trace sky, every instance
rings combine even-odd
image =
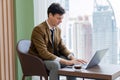
[[[69,4],[70,10],[70,12],[72,15],[73,16],[79,15],[90,14],[93,12],[93,0],[69,0],[70,2],[70,6]]]
[[[72,15],[74,17],[76,17],[78,15],[91,15],[93,11],[94,7],[94,2],[95,0],[69,0],[70,5],[69,3],[70,11],[70,13],[69,11],[70,15]],[[108,1],[109,1],[112,6],[112,7],[114,10],[115,15],[117,24],[117,28],[118,26],[120,29],[120,22],[119,24],[120,18],[120,8],[119,10],[120,6],[120,0],[107,0]],[[106,4],[105,1],[105,0],[97,0],[95,1],[99,2],[99,4],[103,3],[101,4]]]

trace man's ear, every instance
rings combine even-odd
[[[49,13],[49,17],[53,17],[52,13]]]

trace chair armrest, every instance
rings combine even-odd
[[[30,73],[38,72],[39,74],[41,74],[41,72],[46,72],[45,74],[47,74],[45,65],[44,64],[43,60],[33,55],[30,55],[29,53],[28,54],[22,54],[21,52],[19,56],[20,58],[21,65],[24,72],[25,73],[29,71]],[[44,73],[43,74],[44,74]]]

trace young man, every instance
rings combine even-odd
[[[75,59],[75,57],[73,55],[66,47],[63,43],[61,37],[61,31],[59,27],[57,26],[62,22],[63,16],[63,15],[65,12],[65,10],[59,5],[61,4],[56,3],[52,3],[48,8],[47,15],[48,13],[48,19],[40,24],[34,28],[32,33],[31,40],[30,54],[37,56],[42,59],[43,59],[45,64],[47,68],[50,72],[49,74],[50,80],[58,80],[58,76],[57,73],[58,69],[59,69],[64,66],[76,64],[74,63],[85,63],[85,61],[80,59]],[[68,80],[75,80],[75,78],[73,77],[67,77]]]

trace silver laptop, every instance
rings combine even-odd
[[[91,59],[88,64],[84,65],[83,64],[83,68],[87,69],[90,68],[99,64],[105,54],[108,50],[108,47],[107,49],[97,50],[94,55]]]

